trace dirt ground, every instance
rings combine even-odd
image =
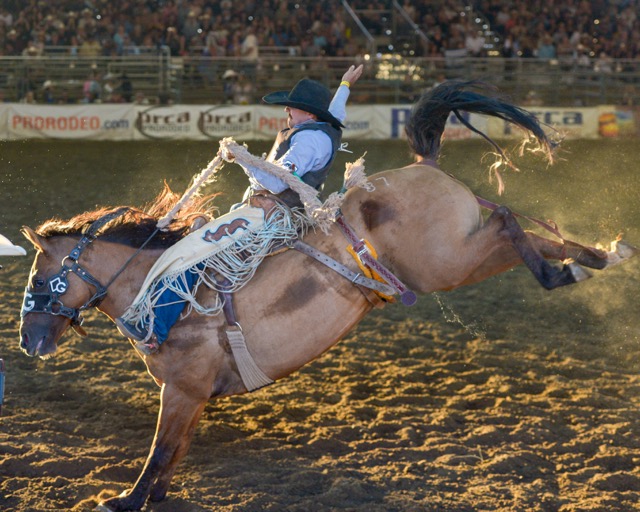
[[[396,304],[373,314],[336,347],[298,373],[256,393],[212,402],[205,411],[189,455],[181,465],[166,500],[146,510],[163,512],[230,511],[524,511],[636,511],[640,500],[640,378],[637,374],[638,349],[619,351],[607,341],[606,319],[573,302],[570,289],[554,291],[561,297],[549,302],[549,295],[536,289],[525,271],[517,271],[457,294],[423,298],[411,309]],[[136,355],[107,320],[93,314],[86,323],[91,336],[85,340],[69,333],[54,360],[32,360],[17,351],[19,294],[5,294],[0,322],[6,371],[6,394],[0,433],[0,509],[8,511],[91,510],[102,497],[117,494],[135,481],[153,437],[159,394]],[[627,279],[624,267],[597,276],[603,282]],[[6,267],[4,277],[21,285],[24,275]],[[628,327],[638,333],[637,316]]]
[[[147,506],[153,512],[268,512],[513,511],[640,511],[640,319],[637,300],[640,264],[637,260],[596,274],[592,280],[552,292],[543,291],[523,267],[464,290],[424,297],[411,309],[396,304],[374,312],[333,349],[292,376],[255,393],[212,402],[206,408],[189,454],[180,466],[165,501]],[[108,320],[92,312],[85,323],[90,337],[82,339],[69,332],[63,339],[54,360],[30,359],[18,350],[19,308],[33,250],[26,259],[3,259],[0,274],[0,355],[6,363],[5,403],[0,421],[0,511],[90,510],[103,498],[117,494],[134,484],[152,442],[160,394],[132,349]],[[587,197],[604,196],[608,209],[596,209],[573,198],[570,185],[567,200],[544,198],[548,203],[568,208],[558,220],[572,231],[615,234],[618,229],[630,232],[630,241],[639,244],[638,177],[635,182],[595,181],[603,172],[584,182],[596,188]],[[615,216],[624,208],[634,213],[628,220]],[[17,232],[5,233],[18,243]]]

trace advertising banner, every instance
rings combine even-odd
[[[380,139],[406,139],[405,128],[411,113],[411,105],[383,105],[370,108],[374,114],[374,122],[377,128],[375,138]],[[470,130],[452,113],[448,117],[445,127],[444,138],[448,140],[461,140],[480,137]],[[470,114],[466,112],[460,112],[464,119],[478,130],[485,132],[487,128],[486,117],[474,114]]]
[[[134,120],[134,112],[131,105],[110,104],[106,105],[48,105],[26,104],[9,104],[6,117],[6,138],[10,140],[36,138],[59,139],[114,140],[131,140]]]
[[[527,109],[534,114],[541,122],[550,127],[548,131],[556,130],[561,139],[593,139],[599,137],[599,108],[562,108],[532,107]],[[507,138],[520,138],[524,135],[521,130],[502,120],[495,118],[489,118],[488,123],[489,136],[496,139]]]
[[[602,106],[598,108],[598,130],[601,137],[611,138],[635,136],[638,135],[636,121],[636,116],[639,111],[637,108],[629,107],[625,107]]]
[[[200,140],[206,139],[199,131],[197,125],[200,110],[196,107],[189,105],[153,105],[155,106],[135,107],[134,140],[141,140],[153,139],[158,140],[175,140],[179,139]]]
[[[51,105],[16,104],[0,104],[0,138],[6,140],[37,138],[103,140],[211,140],[216,142],[225,137],[231,137],[240,142],[252,140],[274,140],[278,132],[287,127],[287,116],[282,106],[256,105],[155,105],[147,106],[128,104]],[[585,108],[563,108],[535,107],[531,110],[541,122],[555,129],[560,137],[572,139],[587,139],[637,135],[637,109],[606,106]],[[343,141],[405,139],[405,128],[411,113],[411,105],[355,105],[347,108]],[[464,120],[494,139],[522,137],[522,131],[500,119],[461,112]],[[454,115],[450,113],[445,127],[444,138],[448,140],[461,140],[479,137]]]
[[[9,104],[0,104],[0,140],[8,140],[8,131],[7,129],[8,125],[7,118],[9,110]]]
[[[183,139],[194,140],[219,140],[224,137],[243,138],[251,138],[254,131],[254,106],[204,105],[175,105],[171,106],[135,106],[135,125],[134,140],[152,139],[169,140]]]

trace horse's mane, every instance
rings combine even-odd
[[[155,199],[141,208],[131,207],[103,207],[77,215],[68,220],[53,218],[46,221],[36,229],[36,233],[45,238],[49,238],[57,236],[81,236],[88,230],[93,223],[102,217],[121,208],[125,208],[126,212],[106,225],[100,232],[100,239],[139,248],[155,231],[158,220],[168,213],[179,200],[180,196],[172,191],[165,182],[164,188]],[[214,210],[211,203],[216,194],[205,196],[198,196],[180,210],[166,230],[160,231],[149,241],[147,247],[151,248],[166,247],[172,245],[185,236],[194,218],[203,215],[212,218]]]

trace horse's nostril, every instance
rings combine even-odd
[[[26,334],[22,336],[20,343],[20,348],[22,349],[26,349],[28,344],[28,337]]]

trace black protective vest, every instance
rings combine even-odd
[[[304,130],[319,130],[327,134],[330,138],[332,146],[332,153],[326,165],[320,170],[305,173],[301,178],[303,182],[320,191],[328,175],[331,166],[341,143],[342,131],[332,126],[331,124],[322,122],[316,122],[312,123],[307,123],[290,129],[288,128],[279,132],[272,148],[269,154],[268,160],[273,161],[277,160],[283,156],[289,149],[291,144],[291,137],[297,133]],[[290,206],[302,206],[298,194],[290,189],[286,189],[277,196]]]

